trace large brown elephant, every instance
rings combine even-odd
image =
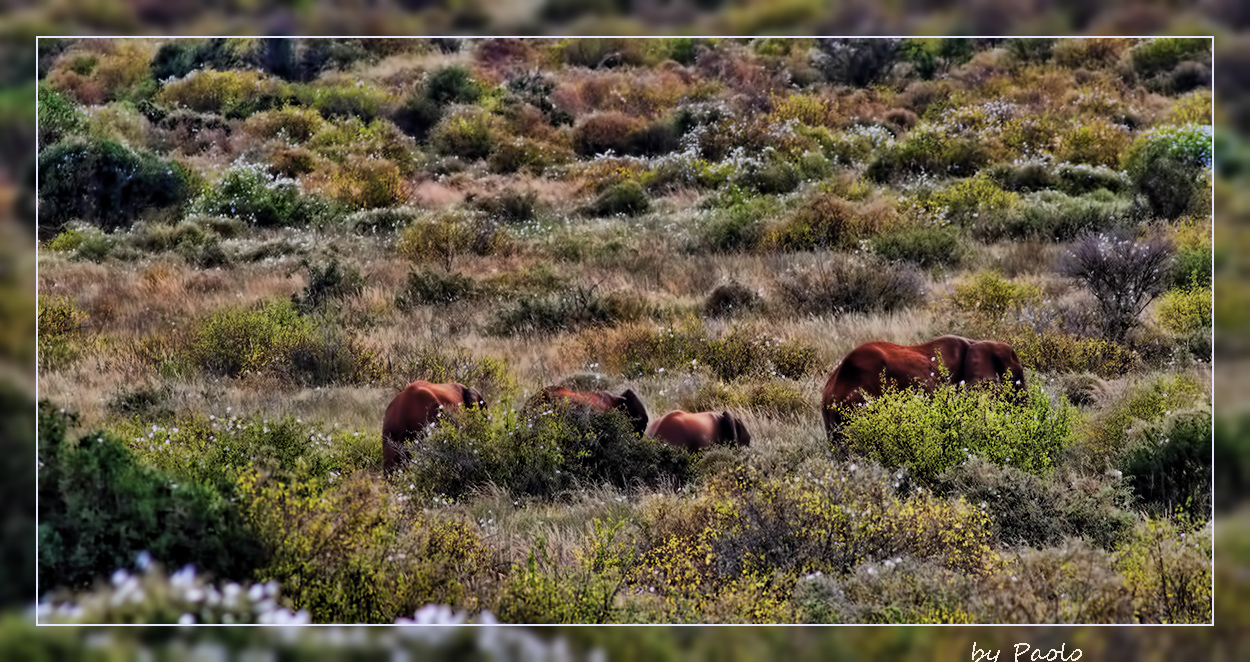
[[[410,455],[404,444],[424,435],[447,412],[472,408],[485,409],[487,404],[479,391],[458,383],[432,383],[421,379],[412,382],[395,396],[385,411],[382,430],[383,462],[384,472],[388,475],[408,461]]]
[[[596,411],[605,412],[615,409],[621,411],[631,420],[635,433],[641,435],[645,433],[649,419],[645,406],[635,392],[631,389],[627,389],[617,396],[607,391],[580,392],[557,386],[549,386],[531,398],[524,407],[524,411],[533,412],[545,405],[566,403],[570,405],[582,406]]]
[[[692,451],[706,449],[719,443],[742,447],[749,446],[751,439],[750,434],[740,419],[728,412],[705,412],[693,413],[677,410],[666,414],[651,425],[647,432],[648,436],[664,441],[672,445]]]
[[[822,394],[822,411],[827,432],[833,433],[842,423],[841,409],[862,404],[867,397],[879,397],[888,382],[902,389],[917,387],[931,393],[939,383],[941,373],[936,362],[940,360],[948,375],[947,381],[951,384],[989,382],[1008,374],[1018,392],[1026,388],[1022,365],[1014,349],[1006,343],[989,340],[974,340],[952,335],[945,335],[924,344],[905,346],[883,341],[868,342],[855,348],[847,355],[829,377]]]

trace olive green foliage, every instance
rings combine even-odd
[[[523,298],[513,306],[500,310],[491,326],[491,333],[506,336],[521,334],[552,334],[560,332],[579,330],[588,326],[611,325],[640,320],[647,312],[647,303],[634,295],[622,293],[612,293],[601,295],[593,288],[577,288],[544,298],[536,297]]]
[[[1153,424],[1193,407],[1200,403],[1200,384],[1191,377],[1184,375],[1166,376],[1157,375],[1134,383],[1121,395],[1090,419],[1080,444],[1075,448],[1082,463],[1094,472],[1114,468],[1122,468],[1126,453],[1134,443],[1133,430],[1144,424]],[[1154,442],[1165,436],[1155,430]]]
[[[857,256],[830,260],[805,268],[789,270],[777,279],[778,299],[799,315],[887,312],[921,304],[925,292],[923,275],[914,266],[888,262],[878,258]]]
[[[45,295],[38,298],[37,325],[39,361],[41,368],[46,369],[68,364],[77,358],[84,333],[83,327],[86,321],[86,315],[74,305],[73,301],[64,298]]]
[[[331,302],[360,293],[364,286],[364,279],[359,270],[351,266],[341,266],[337,258],[332,258],[322,267],[304,260],[301,264],[307,271],[309,281],[302,291],[292,295],[292,302],[299,313],[307,314],[321,309]]]
[[[240,218],[255,226],[265,227],[288,226],[307,226],[328,223],[340,218],[342,212],[332,204],[315,196],[302,193],[294,180],[277,177],[254,165],[241,165],[230,168],[220,184],[209,188],[190,205],[194,213]]]
[[[1049,475],[1058,455],[1071,444],[1075,426],[1075,411],[1064,400],[1055,405],[1037,383],[1033,382],[1017,397],[1014,384],[1001,381],[970,389],[960,385],[941,384],[930,395],[917,390],[886,389],[880,397],[844,412],[845,424],[840,439],[833,440],[836,447],[874,459],[891,468],[906,467],[911,477],[930,485],[940,473],[974,456],[1039,475]]]
[[[928,227],[916,227],[883,234],[874,238],[871,243],[874,252],[887,260],[912,262],[922,267],[956,267],[962,261],[966,251],[959,238],[955,233],[940,228]]]
[[[252,528],[263,533],[261,540],[268,554],[266,563],[257,571],[258,579],[278,581],[292,606],[309,612],[315,622],[392,622],[430,602],[475,608],[474,590],[486,581],[493,571],[490,549],[473,527],[459,521],[407,511],[390,502],[375,478],[356,473],[331,488],[311,479],[290,485],[253,472],[239,477],[240,508]]]
[[[396,307],[406,310],[419,305],[447,305],[462,301],[472,300],[484,294],[485,288],[481,286],[472,278],[460,273],[445,273],[424,269],[420,271],[409,271],[406,287],[396,298]]]
[[[1160,298],[1157,311],[1159,322],[1168,330],[1178,334],[1201,332],[1209,333],[1212,328],[1213,318],[1212,309],[1213,293],[1211,287],[1194,287],[1181,290],[1171,290],[1163,294]]]
[[[585,208],[586,213],[595,216],[607,216],[620,215],[635,216],[647,213],[651,208],[650,200],[642,186],[635,181],[630,180],[612,186],[604,191]]]
[[[455,258],[465,254],[490,255],[510,250],[513,244],[511,236],[506,228],[496,221],[482,214],[473,214],[449,212],[433,219],[413,221],[402,233],[397,248],[401,255],[417,263],[436,262],[447,271],[451,271]]]
[[[1211,561],[1211,523],[1199,528],[1183,520],[1178,523],[1168,520],[1147,520],[1135,526],[1130,539],[1116,554],[1116,567],[1124,577],[1124,589],[1133,599],[1134,621],[1145,623],[1187,623],[1210,622],[1213,616]]]
[[[1044,478],[1012,466],[1000,465],[978,456],[951,467],[937,476],[933,488],[939,492],[962,496],[971,503],[984,503],[992,519],[995,539],[1009,546],[1023,545],[1040,549],[1061,544],[1065,538],[1082,537],[1100,548],[1111,549],[1124,538],[1136,521],[1132,509],[1132,493],[1128,481],[1107,476],[1076,476],[1059,471],[1051,478]]]
[[[1140,135],[1130,146],[1123,158],[1124,167],[1134,184],[1134,190],[1145,198],[1149,212],[1162,218],[1173,219],[1190,210],[1196,213],[1206,213],[1205,202],[1198,194],[1210,186],[1207,177],[1212,161],[1211,127],[1207,125],[1187,125],[1178,127],[1161,127]]]
[[[228,309],[212,314],[193,329],[184,356],[189,365],[212,374],[235,378],[256,374],[270,374],[308,385],[372,382],[381,377],[381,366],[373,352],[363,347],[351,334],[332,325],[318,323],[300,313],[290,301],[278,301],[253,309]]]
[[[132,149],[113,141],[74,138],[44,149],[39,156],[39,238],[48,239],[59,233],[67,221],[75,218],[94,223],[107,230],[126,227],[147,209],[181,204],[190,192],[189,174],[183,167],[145,151]]]
[[[629,378],[658,374],[674,370],[708,370],[715,377],[723,381],[768,375],[778,375],[798,379],[815,371],[818,366],[815,350],[803,341],[784,341],[745,326],[736,326],[715,337],[698,320],[689,320],[679,325],[656,327],[636,325],[624,327],[613,333],[584,333],[581,340],[588,357],[605,368]]]
[[[192,564],[219,577],[247,579],[263,559],[262,551],[226,493],[199,482],[178,480],[141,462],[122,439],[109,432],[88,433],[75,440],[68,437],[74,418],[46,401],[40,404],[39,419],[40,496],[39,501],[39,574],[41,586],[49,590],[58,587],[81,588],[119,568],[130,567],[139,552],[147,550],[155,560],[168,565]]]
[[[709,316],[717,317],[726,316],[747,312],[759,307],[762,303],[760,295],[737,281],[731,281],[719,285],[706,297],[704,304],[704,313]]]
[[[411,443],[411,460],[398,480],[410,482],[420,493],[458,497],[493,482],[517,495],[550,498],[581,484],[609,483],[618,487],[679,485],[690,479],[694,462],[686,451],[634,433],[631,420],[616,410],[602,413],[551,405],[523,415],[512,412],[489,420],[475,411],[465,412],[458,424],[444,423],[421,440]]]
[[[1132,485],[1139,502],[1156,516],[1165,516],[1179,510],[1201,521],[1211,517],[1211,449],[1212,437],[1211,414],[1205,410],[1181,415],[1150,425],[1134,434],[1135,439],[1129,444],[1135,444],[1123,466],[1125,479]]]

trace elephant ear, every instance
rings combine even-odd
[[[644,435],[646,431],[649,420],[645,406],[635,392],[631,389],[627,389],[622,393],[620,397],[623,408],[633,422],[635,432],[640,435]]]
[[[727,411],[723,411],[719,418],[719,439],[724,442],[738,445],[738,430],[734,423],[736,419]]]

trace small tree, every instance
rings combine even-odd
[[[1082,282],[1098,301],[1104,335],[1109,339],[1119,343],[1136,322],[1138,315],[1165,289],[1174,246],[1166,237],[1156,236],[1142,241],[1099,234],[1087,236],[1077,242],[1065,257],[1061,265],[1061,272]]]

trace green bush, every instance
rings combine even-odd
[[[462,347],[450,347],[440,344],[436,346],[413,347],[401,346],[394,349],[385,357],[391,373],[404,380],[399,387],[415,376],[434,382],[456,382],[472,386],[481,392],[488,403],[496,402],[511,395],[517,388],[517,380],[507,363],[495,357],[478,357]]]
[[[1115,556],[1115,565],[1124,578],[1124,592],[1132,596],[1134,621],[1141,623],[1211,623],[1214,616],[1212,589],[1212,533],[1210,523],[1198,530],[1182,530],[1184,520],[1179,524],[1167,519],[1141,521],[1132,533],[1131,539],[1118,550]]]
[[[40,147],[45,148],[75,134],[83,132],[86,127],[86,116],[73,100],[46,84],[41,84],[38,88],[38,130]]]
[[[955,267],[962,261],[966,250],[955,233],[945,229],[928,226],[904,229],[880,235],[871,240],[874,253],[888,260],[911,262],[925,268],[938,266]]]
[[[718,285],[706,298],[703,306],[704,314],[713,317],[728,316],[750,311],[759,307],[762,303],[761,297],[755,291],[734,280]]]
[[[286,351],[300,339],[311,335],[313,327],[312,321],[301,316],[289,301],[277,301],[255,309],[228,309],[210,315],[193,332],[186,356],[192,365],[211,374],[235,378],[246,374],[267,372],[277,369],[286,358]]]
[[[472,278],[459,273],[442,273],[424,269],[420,272],[409,271],[406,288],[396,297],[396,306],[402,310],[408,310],[419,305],[447,305],[461,301],[472,300],[484,294],[484,289]]]
[[[1180,412],[1195,405],[1200,395],[1200,385],[1190,377],[1182,375],[1156,376],[1131,385],[1125,394],[1100,410],[1087,421],[1081,441],[1075,448],[1078,462],[1091,472],[1118,468],[1125,462],[1127,451],[1132,444],[1132,430],[1164,420],[1174,412]]]
[[[1127,459],[1122,465],[1124,477],[1132,487],[1139,504],[1155,517],[1165,517],[1179,511],[1204,522],[1211,516],[1211,482],[1212,420],[1209,411],[1200,411],[1177,415],[1159,423],[1152,424],[1134,434]]]
[[[539,205],[537,194],[533,191],[522,192],[509,188],[495,196],[487,197],[476,200],[474,204],[478,209],[492,217],[509,224],[522,224],[537,218]]]
[[[508,251],[512,245],[511,234],[499,223],[481,214],[449,212],[430,220],[413,221],[403,232],[398,243],[398,251],[404,257],[417,263],[436,261],[447,271],[451,271],[456,257],[467,254],[485,256]]]
[[[39,215],[39,237],[47,240],[57,235],[68,221],[74,218],[97,224],[108,230],[129,226],[144,210],[181,204],[191,190],[190,175],[182,166],[144,151],[130,149],[116,142],[74,138],[44,149],[38,157]]]
[[[895,222],[895,215],[892,207],[880,204],[855,204],[832,193],[821,192],[810,198],[789,218],[770,228],[762,242],[763,247],[781,250],[803,251],[833,249],[850,249],[856,247],[859,241],[876,235],[890,227]]]
[[[778,298],[796,314],[807,315],[840,314],[877,311],[887,312],[921,304],[924,297],[924,277],[915,267],[873,259],[848,258],[832,259],[808,268],[792,269],[780,275],[777,282]]]
[[[862,406],[844,412],[843,438],[836,443],[842,448],[879,461],[889,468],[905,467],[910,475],[925,483],[932,483],[940,473],[974,456],[1039,475],[1049,474],[1058,455],[1073,442],[1075,410],[1064,401],[1054,406],[1036,381],[1029,385],[1025,395],[1016,398],[1013,384],[997,381],[971,389],[958,385],[941,385],[930,395],[917,390],[890,389]]]
[[[1198,203],[1200,193],[1210,186],[1205,177],[1211,167],[1213,150],[1211,139],[1212,130],[1210,125],[1185,125],[1181,126],[1163,126],[1144,133],[1135,139],[1123,156],[1123,165],[1133,183],[1133,190],[1144,198],[1150,213],[1166,219],[1176,218],[1192,208],[1197,213],[1206,213],[1206,206]]]
[[[480,108],[469,106],[455,108],[447,113],[434,128],[430,137],[431,145],[437,153],[446,156],[454,156],[469,160],[485,159],[490,155],[498,142],[497,130],[492,116]]]
[[[294,180],[276,177],[259,165],[245,164],[235,166],[228,170],[219,185],[206,191],[191,204],[192,213],[239,218],[259,227],[303,226],[327,223],[338,219],[342,213],[335,206],[317,197],[303,194]]]
[[[638,182],[632,180],[628,180],[609,187],[585,208],[585,212],[594,216],[607,216],[622,215],[635,216],[647,213],[651,208],[651,204],[646,192]]]
[[[358,83],[349,85],[328,84],[302,88],[296,93],[302,105],[315,109],[322,116],[328,119],[338,119],[357,118],[364,122],[370,122],[378,118],[389,101],[388,93],[371,85]]]
[[[322,266],[310,263],[305,259],[299,265],[308,271],[308,282],[301,292],[292,294],[292,302],[298,312],[308,314],[320,309],[332,300],[339,300],[360,293],[364,287],[364,279],[358,269],[350,266],[342,267],[337,258],[332,258]]]
[[[555,296],[523,298],[514,306],[499,311],[490,327],[491,332],[497,335],[551,334],[579,330],[587,326],[602,325],[612,325],[638,320],[648,312],[645,300],[633,295],[618,293],[600,295],[592,288],[576,288]]]
[[[262,550],[226,494],[197,482],[179,481],[138,461],[122,440],[104,431],[83,436],[75,442],[66,437],[74,419],[45,401],[40,403],[39,418],[39,580],[46,591],[57,587],[82,588],[120,568],[130,567],[140,551],[148,551],[154,560],[171,567],[189,564],[220,577],[247,580],[264,559]]]
[[[716,253],[740,252],[751,251],[759,246],[764,237],[765,223],[762,219],[775,213],[777,205],[774,199],[760,196],[750,196],[737,187],[731,187],[729,197],[732,201],[726,207],[710,215],[708,219],[699,225],[697,245],[691,247],[691,251],[700,249]]]
[[[415,209],[408,207],[396,207],[364,210],[352,213],[345,218],[346,224],[353,232],[361,234],[376,234],[380,232],[393,232],[405,228],[416,220],[419,215]]]
[[[1181,290],[1172,289],[1163,294],[1160,299],[1157,312],[1159,322],[1167,329],[1175,334],[1182,335],[1198,332],[1211,332],[1213,320],[1212,309],[1212,289],[1208,287],[1194,287]]]
[[[239,478],[240,508],[261,539],[268,554],[267,563],[256,573],[261,580],[274,580],[283,587],[285,599],[293,608],[306,610],[315,622],[393,622],[431,602],[472,609],[479,608],[473,591],[496,573],[490,549],[475,528],[462,522],[420,512],[404,511],[392,503],[375,477],[356,473],[330,489],[318,481],[285,483],[252,473]]]
[[[1133,527],[1137,517],[1131,510],[1132,494],[1126,481],[1105,476],[1075,476],[1061,472],[1046,478],[1009,466],[1000,466],[978,456],[940,473],[935,480],[935,489],[942,493],[961,496],[971,503],[983,503],[992,518],[995,541],[1008,546],[1028,546],[1041,549],[1061,544],[1065,538],[1083,537],[1102,549],[1113,549]]]
[[[87,321],[87,315],[76,307],[73,301],[67,298],[44,295],[38,299],[37,322],[39,364],[40,370],[57,370],[72,363],[80,353],[84,327]]]

